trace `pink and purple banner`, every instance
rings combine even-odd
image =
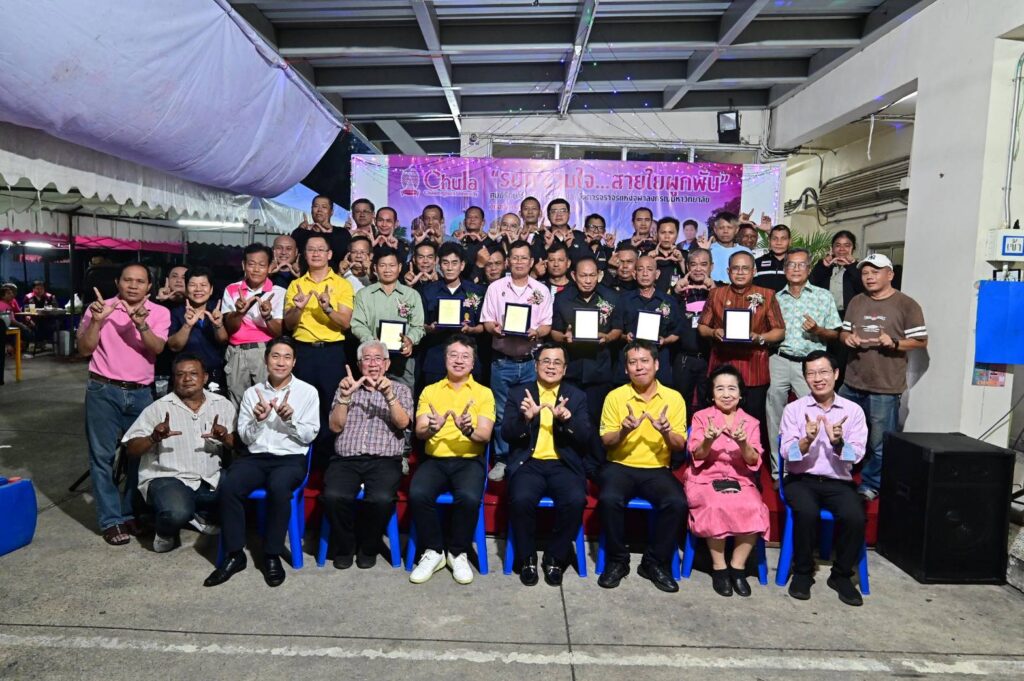
[[[449,227],[457,226],[465,209],[473,204],[484,209],[486,225],[508,212],[518,213],[521,200],[529,195],[538,198],[544,208],[554,198],[565,198],[571,205],[570,223],[582,229],[585,216],[597,212],[605,218],[608,230],[623,238],[632,234],[631,212],[642,205],[652,209],[655,219],[672,216],[682,221],[693,218],[704,228],[718,211],[740,212],[745,166],[737,164],[583,160],[549,160],[484,158],[353,155],[352,160],[352,199],[367,197],[379,207],[385,204],[397,209],[400,225],[409,225],[428,203],[442,206]]]

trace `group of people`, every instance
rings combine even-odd
[[[794,510],[796,553],[791,596],[809,598],[818,507],[832,510],[842,526],[829,584],[847,604],[861,604],[851,577],[863,535],[863,500],[878,496],[884,431],[894,430],[908,351],[926,345],[927,334],[919,305],[892,287],[893,265],[881,254],[854,261],[852,234],[836,233],[831,254],[818,264],[802,249],[791,249],[789,229],[762,218],[771,249],[759,258],[735,238],[750,216],[719,213],[710,237],[698,236],[697,221],[680,222],[639,207],[632,214],[633,235],[616,243],[600,214],[587,215],[582,231],[572,227],[568,201],[554,198],[545,208],[532,196],[485,231],[485,211],[470,206],[458,230],[445,236],[442,208],[427,205],[404,238],[395,209],[356,199],[348,227],[333,226],[331,199],[317,196],[308,221],[269,247],[254,243],[243,250],[242,279],[227,286],[216,304],[210,273],[201,266],[172,270],[154,296],[150,270],[136,263],[122,268],[113,299],[96,294],[79,327],[79,349],[91,357],[85,411],[100,531],[111,545],[123,545],[142,530],[137,516],[148,506],[155,521],[154,551],[173,550],[184,527],[221,532],[225,556],[204,584],[215,587],[246,567],[244,499],[256,488],[267,489],[264,576],[272,587],[286,579],[281,562],[292,494],[312,467],[324,470],[321,500],[330,525],[335,568],[373,566],[404,475],[411,475],[408,499],[421,553],[409,578],[419,584],[447,566],[458,583],[472,582],[469,553],[485,484],[506,480],[522,584],[561,584],[582,519],[589,479],[595,483],[608,560],[598,584],[613,589],[630,572],[624,517],[631,498],[645,498],[655,510],[653,533],[636,572],[665,592],[679,589],[669,569],[684,523],[710,547],[715,592],[750,596],[743,569],[751,549],[769,525],[757,478],[766,458]],[[544,496],[554,499],[556,521],[541,560],[537,562],[536,507]],[[153,401],[154,364],[166,347],[172,354],[170,393]],[[127,455],[125,493],[113,483],[112,468],[119,442]],[[438,493],[452,493],[451,525],[446,534],[436,511]],[[852,467],[864,458],[860,489],[853,488]],[[734,312],[747,316],[738,332]]]

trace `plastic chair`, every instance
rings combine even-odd
[[[397,507],[393,512],[387,527],[387,531],[392,567],[397,568],[402,566],[402,558],[398,524]],[[322,518],[318,551],[316,562],[317,566],[321,568],[325,565],[329,546],[330,534],[330,522],[328,514],[325,509]],[[361,487],[356,497],[357,500],[363,500],[366,491]]]
[[[308,481],[313,449],[311,444],[307,451],[307,469],[306,474],[299,486],[293,492],[291,498],[291,512],[289,521],[288,532],[292,567],[297,570],[302,568],[304,563],[302,548],[302,540],[305,529],[304,494],[305,488]],[[258,530],[261,536],[265,533],[265,504],[259,503],[257,511],[257,519]],[[265,501],[267,497],[267,491],[263,487],[249,493],[248,500]],[[217,566],[221,565],[224,559],[223,534],[218,538],[218,547]]]
[[[488,479],[485,474],[483,491],[479,506],[477,524],[473,539],[477,553],[479,574],[484,575],[488,574],[489,567],[486,546],[486,532],[484,508],[484,497],[487,489]],[[406,570],[412,572],[417,552],[417,536],[415,520],[411,518],[409,525],[409,533],[406,551]],[[451,506],[454,502],[452,493],[446,492],[437,496],[435,503],[440,506]],[[488,470],[490,446],[489,444],[484,455],[484,471]]]
[[[648,519],[650,531],[653,532],[656,516],[656,512],[652,505],[646,500],[638,497],[630,500],[626,505],[626,509],[641,510],[649,511]],[[595,567],[595,574],[601,574],[604,570],[606,557],[605,552],[605,548],[606,536],[603,528],[599,536],[599,541],[597,559]],[[673,554],[671,568],[673,578],[678,580],[681,576],[678,543],[673,549]]]
[[[691,576],[696,552],[697,538],[689,529],[686,534],[686,538],[682,571],[682,576],[688,580]],[[758,558],[758,580],[761,585],[768,585],[768,572],[765,543],[762,536],[758,536],[756,547]]]
[[[783,483],[785,458],[780,443],[779,452],[779,462],[780,480],[779,493],[785,509],[785,523],[776,574],[776,585],[784,587],[789,579],[794,555],[793,534],[793,516],[792,509],[786,500]],[[823,508],[820,511],[821,525],[819,529],[819,556],[826,561],[831,556],[835,519],[831,512]],[[870,589],[866,540],[861,549],[858,570],[860,589],[863,595],[870,595]]]
[[[587,578],[586,547],[582,522],[575,541],[575,548],[577,563],[577,571],[580,578]],[[512,573],[515,557],[514,536],[512,526],[512,520],[510,515],[507,533],[505,557],[503,572],[506,576]],[[546,496],[540,499],[537,505],[538,508],[555,508],[554,500]]]

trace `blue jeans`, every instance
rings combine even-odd
[[[217,491],[206,482],[202,482],[197,490],[193,490],[182,481],[172,477],[164,477],[151,480],[147,489],[148,504],[154,509],[156,534],[164,538],[172,538],[177,536],[179,531],[189,523],[197,511],[208,512],[217,511]]]
[[[884,437],[886,433],[898,430],[898,420],[901,395],[871,393],[851,388],[844,384],[838,391],[839,395],[858,404],[864,411],[869,431],[865,462],[861,471],[861,482],[858,489],[878,491],[881,485],[883,446]]]
[[[494,461],[506,462],[509,446],[501,435],[501,427],[504,412],[510,388],[521,383],[536,382],[537,378],[535,364],[532,360],[521,362],[516,362],[503,358],[499,358],[492,361],[491,374],[491,389],[495,398],[496,418],[492,443],[492,452]]]
[[[126,457],[126,480],[124,495],[113,480],[113,467],[118,446],[121,438],[145,408],[153,402],[150,386],[131,390],[90,379],[87,384],[85,403],[86,433],[89,449],[90,472],[94,491],[100,532],[134,517],[132,499],[137,487],[139,459],[135,457]]]

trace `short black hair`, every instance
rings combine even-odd
[[[267,257],[269,263],[273,261],[273,254],[272,250],[261,242],[257,242],[250,244],[243,249],[242,257],[243,263],[247,256],[256,253],[264,253]]]
[[[376,266],[379,261],[385,257],[394,256],[399,263],[401,264],[397,250],[389,246],[379,246],[374,248],[372,257],[373,265]]]
[[[562,345],[549,340],[543,342],[533,350],[532,355],[535,361],[539,361],[542,352],[546,350],[560,350],[563,354],[563,360],[568,362],[568,356],[566,348]]]
[[[445,353],[454,344],[461,344],[468,347],[472,350],[475,362],[478,356],[478,350],[475,340],[469,335],[462,333],[456,333],[451,335],[445,343]]]
[[[831,244],[834,245],[837,240],[844,237],[851,241],[854,248],[856,248],[857,241],[855,235],[851,232],[847,230],[840,230],[833,235],[831,240]]]
[[[814,350],[805,357],[802,362],[802,373],[806,375],[807,365],[812,362],[822,359],[827,359],[832,370],[834,371],[839,369],[838,359],[830,353],[824,350]]]
[[[554,199],[549,202],[546,208],[546,214],[550,215],[553,206],[558,205],[564,205],[566,209],[571,211],[571,207],[569,203],[566,199],[560,197]]]
[[[465,262],[466,258],[465,249],[459,244],[455,242],[444,242],[437,251],[438,260],[442,259],[450,255],[456,255],[460,261]]]
[[[602,223],[602,227],[605,228],[607,227],[607,220],[600,214],[596,213],[592,213],[587,215],[584,221],[584,227],[593,219],[600,219]]]
[[[595,257],[584,255],[573,262],[573,269],[574,271],[578,270],[580,264],[585,263],[592,263],[599,269],[600,269],[599,265]]]
[[[398,219],[397,210],[392,207],[388,206],[382,206],[381,208],[377,209],[376,214],[378,216],[384,211],[391,211],[392,215],[397,224]]]
[[[715,368],[709,375],[707,381],[707,393],[709,400],[713,394],[713,388],[715,379],[719,376],[724,375],[728,375],[736,378],[740,393],[740,403],[742,404],[746,391],[745,383],[739,370],[731,364],[727,363]]]
[[[132,267],[137,267],[142,268],[146,273],[148,283],[152,281],[150,270],[144,263],[137,261],[132,261],[121,265],[118,271],[117,280],[120,280],[123,276],[126,270]]]
[[[352,236],[349,245],[349,249],[351,252],[351,245],[358,241],[365,241],[370,247],[371,252],[372,250],[372,241],[369,237],[364,234],[360,233]]]
[[[295,342],[291,336],[278,336],[267,342],[265,353],[265,360],[269,357],[274,347],[281,344],[286,345],[291,348],[294,358],[296,351],[296,347]]]
[[[197,277],[205,277],[210,284],[213,285],[213,273],[211,269],[203,265],[197,265],[188,269],[185,274],[185,281],[186,286],[190,280]]]
[[[351,202],[351,210],[354,211],[356,206],[361,203],[367,204],[370,208],[371,212],[375,210],[375,206],[372,201],[365,197],[361,197]]]
[[[552,244],[546,251],[547,256],[549,256],[560,251],[564,251],[568,259],[569,253],[565,243],[556,239]]]
[[[437,204],[429,204],[424,206],[421,212],[421,216],[429,209],[437,209],[443,219],[444,215],[443,208]]]
[[[731,268],[732,260],[738,256],[750,257],[752,263],[756,264],[756,260],[753,255],[753,254],[748,251],[744,250],[740,250],[733,253],[729,256],[728,264]]]
[[[174,356],[171,366],[172,377],[176,368],[182,363],[192,361],[199,363],[204,373],[208,373],[208,370],[203,360],[196,354],[189,352],[180,352]]]
[[[512,243],[509,247],[507,252],[507,256],[511,255],[512,251],[521,248],[525,248],[529,251],[532,259],[532,247],[530,243],[522,239],[518,239]]]
[[[633,210],[631,216],[631,221],[635,220],[639,212],[644,211],[649,213],[653,220],[653,210],[646,206],[640,206]]]
[[[438,245],[432,240],[427,239],[417,244],[413,247],[413,252],[415,256],[419,250],[424,247],[428,247],[436,256],[438,249]]]
[[[520,208],[521,210],[523,204],[528,201],[532,201],[536,202],[539,206],[541,205],[539,199],[533,196],[526,196],[521,200],[520,204]]]
[[[34,280],[32,283],[32,287],[41,286],[45,286],[45,282],[42,280]]]
[[[479,211],[482,219],[485,219],[485,214],[484,209],[480,207],[475,205],[471,205],[465,209],[464,214],[465,217],[468,217],[468,213],[473,210]]]
[[[629,241],[625,241],[617,245],[615,252],[618,253],[631,251],[639,256],[639,252],[637,248]]]
[[[688,250],[686,258],[688,263],[690,258],[701,254],[705,254],[708,256],[709,262],[713,262],[713,256],[710,250],[703,248],[699,247],[695,247]]]
[[[328,201],[333,211],[334,204],[333,200],[330,196],[323,194],[317,194],[311,202],[311,205],[315,205],[316,200],[320,199],[324,199]]]
[[[719,211],[715,216],[715,221],[722,220],[729,222],[733,222],[738,220],[738,216],[734,213],[727,211]]]
[[[634,340],[634,341],[627,343],[623,351],[623,357],[625,358],[631,350],[645,350],[650,353],[653,360],[658,360],[658,348],[654,343],[644,340]]]
[[[683,228],[689,225],[694,227],[695,229],[699,228],[699,224],[696,220],[692,219],[686,219],[682,224]]]
[[[678,234],[680,228],[680,224],[677,218],[671,217],[663,217],[657,221],[657,225],[658,229],[664,224],[671,224],[674,226],[677,233]]]
[[[769,237],[773,233],[777,231],[783,231],[788,235],[786,236],[791,236],[791,232],[790,228],[786,225],[781,223],[779,224],[773,225],[769,232]]]

